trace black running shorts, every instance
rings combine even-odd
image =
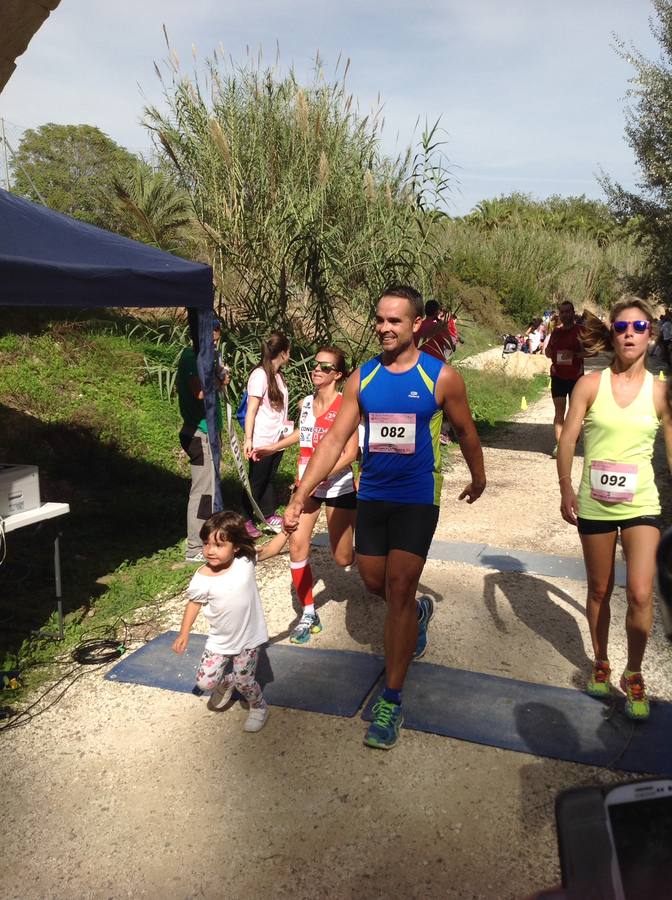
[[[326,507],[340,509],[355,510],[357,507],[357,495],[354,491],[335,497],[327,498],[312,496],[310,498],[321,506],[323,502]]]
[[[390,550],[396,549],[405,551],[426,559],[438,521],[439,507],[432,504],[402,504],[384,501],[369,501],[357,500],[357,519],[355,535],[355,549],[358,554],[372,556],[387,556]]]
[[[578,530],[579,534],[588,535],[617,532],[619,528],[622,530],[632,527],[646,525],[662,529],[662,517],[650,515],[646,515],[627,519],[615,520],[603,520],[587,519],[578,517]]]
[[[570,396],[578,380],[562,378],[557,376],[551,376],[551,394],[553,398],[559,398],[570,397]]]

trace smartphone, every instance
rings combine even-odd
[[[611,873],[615,900],[655,900],[672,896],[672,779],[652,779],[614,787],[607,791],[604,798],[607,829],[612,850]]]

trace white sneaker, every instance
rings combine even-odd
[[[251,708],[244,726],[244,731],[249,732],[257,732],[262,729],[268,717],[269,711],[268,706]]]
[[[185,561],[191,563],[200,563],[205,562],[205,558],[202,552],[199,551],[192,555],[185,555]]]
[[[232,696],[234,689],[234,682],[222,683],[221,681],[213,690],[207,704],[208,709],[213,710],[221,710],[228,704]]]

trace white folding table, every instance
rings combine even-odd
[[[6,534],[19,528],[38,523],[65,515],[70,512],[70,506],[66,503],[49,502],[43,504],[39,507],[9,516],[3,520],[3,527]],[[54,568],[55,594],[57,602],[58,624],[58,633],[39,632],[43,635],[57,637],[60,641],[64,636],[64,627],[61,582],[60,539],[60,532],[57,531],[54,541]]]

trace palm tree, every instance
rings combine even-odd
[[[482,230],[489,231],[494,231],[509,220],[511,216],[511,207],[500,198],[495,198],[490,200],[485,199],[479,202],[471,213],[470,217]]]
[[[116,203],[120,211],[126,213],[129,219],[129,229],[132,237],[167,251],[176,252],[194,239],[195,216],[190,197],[178,184],[174,176],[160,169],[154,170],[143,160],[138,160],[124,175],[115,177],[113,181]]]

